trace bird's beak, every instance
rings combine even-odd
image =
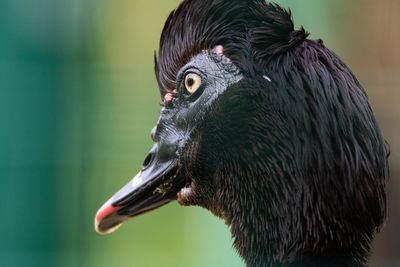
[[[178,159],[162,160],[155,156],[153,151],[153,157],[145,161],[145,167],[126,185],[101,207],[98,211],[95,218],[95,228],[98,233],[103,234],[107,234],[114,231],[126,220],[154,209],[176,199],[177,194],[183,186],[183,179],[177,178],[178,168]]]

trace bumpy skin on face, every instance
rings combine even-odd
[[[181,205],[198,205],[206,208],[223,219],[230,226],[235,247],[248,266],[366,266],[372,239],[384,221],[386,213],[387,148],[363,88],[347,66],[319,40],[308,40],[304,29],[294,30],[290,14],[278,6],[259,0],[185,0],[168,18],[161,37],[159,56],[156,62],[156,74],[164,107],[152,136],[155,143],[138,176],[111,199],[96,217],[96,226],[99,232],[105,232],[125,220],[177,199]],[[185,87],[185,78],[189,73],[201,78],[201,86],[191,95]]]

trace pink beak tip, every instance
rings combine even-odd
[[[112,198],[105,203],[103,205],[97,212],[95,218],[95,227],[97,232],[102,233],[102,232],[100,229],[100,225],[101,223],[105,218],[121,209],[121,207],[116,207],[112,205]]]

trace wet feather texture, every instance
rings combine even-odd
[[[231,227],[236,247],[249,266],[278,266],[291,263],[296,266],[298,261],[311,262],[315,259],[320,266],[363,266],[370,251],[370,241],[384,220],[386,208],[385,189],[387,172],[386,147],[363,88],[346,65],[320,41],[307,40],[308,33],[302,28],[295,31],[290,13],[278,6],[260,1],[215,1],[185,1],[170,16],[163,31],[156,72],[162,94],[175,88],[174,80],[178,69],[200,51],[218,44],[224,45],[225,53],[244,74],[245,79],[230,88],[213,105],[192,141],[200,144],[194,160],[193,152],[188,154],[186,168],[188,177],[194,177],[192,182],[199,192],[197,201],[193,195],[188,204],[202,205],[225,219]],[[260,79],[265,72],[273,82],[269,84]]]
[[[176,199],[182,205],[195,205],[202,206],[221,218],[230,226],[235,248],[249,267],[302,266],[367,266],[373,237],[378,232],[386,217],[386,187],[388,172],[388,149],[363,88],[349,68],[319,40],[307,40],[308,34],[303,28],[295,30],[290,12],[277,5],[259,0],[185,0],[168,17],[160,41],[160,49],[155,59],[155,72],[164,106],[152,137],[155,144],[142,172],[150,173],[140,181],[151,180],[147,184],[143,183],[139,193],[122,190],[114,200],[115,205],[124,205],[119,212],[127,218],[158,207]],[[186,94],[181,85],[187,73],[194,73],[201,83],[193,95]],[[149,187],[153,198],[145,199]],[[172,174],[172,179],[164,180]]]

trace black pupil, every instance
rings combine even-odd
[[[189,78],[187,83],[189,87],[192,87],[194,84],[194,79],[193,78]]]

